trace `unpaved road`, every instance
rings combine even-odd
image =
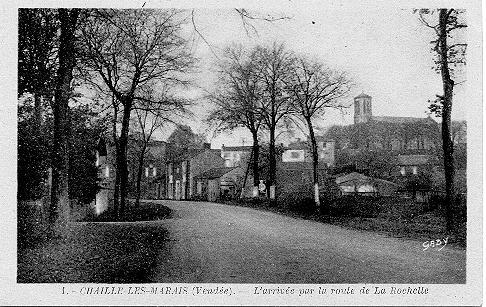
[[[440,251],[436,249],[423,250],[421,241],[392,238],[377,234],[346,229],[334,226],[253,209],[205,202],[159,201],[174,210],[174,218],[158,221],[168,230],[170,240],[159,254],[156,265],[148,276],[151,282],[190,283],[466,283],[466,251],[447,246]]]

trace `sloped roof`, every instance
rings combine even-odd
[[[352,173],[341,176],[336,178],[336,180],[335,180],[338,185],[346,182],[353,181],[370,181],[379,182],[385,184],[389,184],[397,186],[399,185],[395,183],[387,180],[376,178],[366,176],[362,174],[356,172],[352,172]]]
[[[361,93],[361,94],[355,97],[355,99],[358,98],[370,98],[372,97],[364,93]]]
[[[309,147],[308,143],[305,141],[298,141],[296,142],[291,143],[285,148],[286,150],[290,149],[294,150],[298,149],[299,150],[304,149],[308,149]]]
[[[167,161],[172,162],[184,161],[188,160],[205,151],[209,149],[193,148],[170,148],[167,152]]]
[[[427,117],[427,118],[407,117],[384,116],[373,116],[370,118],[374,121],[381,122],[395,123],[399,124],[402,123],[406,123],[429,122],[433,119]]]
[[[335,140],[333,139],[328,138],[324,136],[318,135],[315,137],[317,141],[330,142],[335,142]]]
[[[206,171],[196,176],[195,177],[195,178],[200,179],[216,179],[221,177],[227,173],[235,169],[237,169],[237,167],[225,167],[223,168],[214,168]]]
[[[355,180],[367,180],[370,178],[362,174],[356,172],[352,172],[352,173],[347,174],[336,178],[336,183],[339,184],[350,181]]]
[[[430,155],[400,155],[396,158],[398,158],[398,164],[401,165],[422,165],[426,164],[430,161],[431,157]]]
[[[250,151],[252,150],[252,146],[222,146],[222,150],[225,151]]]

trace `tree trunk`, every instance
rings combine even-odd
[[[130,116],[132,103],[132,99],[126,97],[123,106],[124,106],[122,124],[121,132],[119,140],[118,161],[117,171],[120,173],[120,213],[124,215],[125,208],[127,204],[128,171],[127,160],[128,137],[129,125]]]
[[[120,214],[119,213],[119,200],[120,182],[120,178],[118,170],[117,171],[116,169],[115,176],[114,197],[113,199],[114,203],[114,208],[113,208],[116,215]],[[116,168],[118,169],[118,158],[116,161]],[[118,150],[116,150],[116,155],[118,155]]]
[[[253,190],[257,190],[258,192],[258,187],[260,182],[259,169],[259,144],[257,132],[253,132],[252,134],[253,140],[253,149],[252,147],[253,153],[252,161],[253,179]],[[253,194],[253,196],[257,196],[258,194],[256,195]]]
[[[144,144],[139,157],[138,166],[137,176],[136,187],[136,200],[135,205],[137,208],[140,204],[141,192],[141,182],[143,170],[144,161],[144,157],[146,149],[146,145]]]
[[[318,162],[318,158],[317,145],[315,135],[313,128],[312,123],[310,118],[307,118],[306,120],[309,131],[309,134],[311,142],[313,169],[314,196],[315,203],[318,213],[322,213],[323,211],[321,207],[321,205],[319,197],[319,185]]]
[[[42,99],[40,94],[36,93],[34,95],[34,114],[35,124],[37,129],[41,129],[40,128],[42,124]]]
[[[274,126],[270,128],[270,133],[269,154],[269,173],[267,189],[267,197],[271,197],[270,193],[271,188],[275,185],[276,173],[276,160],[275,139],[275,126]]]
[[[68,119],[69,100],[71,92],[71,83],[73,76],[73,71],[75,64],[75,28],[80,9],[59,9],[60,31],[58,76],[56,84],[55,92],[53,113],[54,117],[54,135],[52,157],[52,179],[51,202],[49,210],[50,234],[59,234],[69,219],[69,207],[70,209],[68,184],[69,174],[68,139],[69,124]]]
[[[440,9],[439,22],[439,41],[440,65],[443,84],[443,89],[444,93],[442,103],[442,134],[444,158],[444,163],[446,190],[446,203],[445,201],[447,226],[448,231],[452,231],[454,228],[454,218],[453,209],[455,189],[454,188],[454,181],[455,171],[453,151],[454,150],[451,132],[451,119],[453,92],[454,83],[451,78],[448,65],[447,42],[447,32],[448,16],[447,9]]]

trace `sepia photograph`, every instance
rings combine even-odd
[[[123,5],[97,3],[87,8],[59,1],[48,5],[33,1],[8,8],[14,44],[8,52],[14,62],[9,78],[17,95],[1,117],[11,117],[13,159],[10,166],[16,239],[12,237],[14,286],[41,295],[40,288],[63,300],[32,301],[25,297],[22,304],[85,304],[104,303],[144,304],[146,296],[162,305],[171,304],[164,298],[198,298],[196,305],[220,305],[219,297],[233,298],[224,302],[251,305],[250,297],[266,305],[361,304],[358,295],[373,296],[376,304],[402,304],[423,298],[421,305],[439,305],[441,289],[469,289],[447,294],[481,304],[481,287],[482,253],[482,100],[481,41],[480,1],[468,5],[419,1],[405,5],[368,2],[352,5],[347,2],[252,4],[235,3],[206,5],[144,2]],[[0,302],[9,306],[14,301],[2,296]]]

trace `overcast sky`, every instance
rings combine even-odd
[[[383,9],[372,7],[304,6],[291,5],[279,10],[249,10],[255,15],[286,16],[290,18],[273,22],[257,21],[252,22],[258,33],[251,32],[247,34],[239,16],[233,9],[199,9],[195,11],[195,23],[198,30],[211,47],[196,35],[195,55],[201,59],[199,66],[200,74],[194,78],[198,86],[210,90],[214,87],[215,73],[212,71],[217,60],[213,53],[232,43],[241,43],[249,46],[257,44],[269,44],[275,41],[284,43],[289,50],[318,58],[331,67],[347,71],[354,80],[356,85],[347,100],[351,104],[353,97],[363,92],[372,96],[372,110],[374,115],[426,117],[427,99],[432,99],[441,92],[441,78],[430,68],[434,65],[430,42],[433,37],[432,30],[421,25],[411,9]],[[245,138],[248,146],[251,139],[243,130],[214,137],[208,133],[213,148],[219,148],[221,144],[232,145],[240,145]],[[317,124],[324,127],[336,124],[351,124],[353,120],[353,111],[351,107],[344,115],[334,110],[327,113]],[[454,119],[465,119],[464,104],[466,98],[464,86],[456,86],[453,114]],[[188,122],[196,132],[203,133],[206,127],[201,122],[207,112],[208,106],[201,102],[194,110],[196,119]],[[202,94],[202,90],[194,90],[187,94],[194,98]]]

